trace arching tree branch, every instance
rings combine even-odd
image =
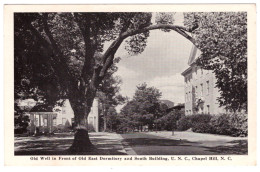
[[[112,43],[103,56],[102,61],[103,64],[101,65],[103,66],[99,76],[102,78],[105,74],[108,69],[112,64],[114,57],[115,54],[117,50],[125,38],[138,34],[146,32],[150,30],[163,29],[170,29],[175,31],[180,34],[184,37],[190,41],[194,44],[195,44],[195,39],[194,39],[188,34],[185,32],[191,32],[197,28],[188,29],[182,26],[171,25],[165,24],[156,24],[158,25],[153,25],[145,27],[144,28],[132,31],[127,31],[123,33]]]
[[[186,27],[174,25],[162,24],[156,24],[158,25],[153,25],[145,27],[144,28],[132,31],[128,31],[121,34],[121,37],[125,38],[124,39],[130,36],[131,36],[142,33],[146,32],[150,30],[163,29],[169,29],[173,30],[177,32],[186,38],[194,44],[195,44],[195,40],[185,32],[191,32],[197,28],[189,29],[186,28]]]

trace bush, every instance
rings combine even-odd
[[[170,131],[174,129],[177,129],[177,122],[181,117],[183,114],[182,112],[178,111],[172,111],[167,114],[156,120],[156,121],[154,122],[158,124],[160,129]]]
[[[177,126],[177,130],[182,131],[184,131],[190,129],[192,127],[191,118],[190,117],[192,116],[183,116],[182,119],[181,117],[179,121],[178,119]]]
[[[212,131],[213,134],[230,135],[231,135],[231,124],[229,120],[230,115],[226,114],[220,114],[222,115],[217,115],[213,116],[210,122],[210,126],[211,125],[213,130]]]
[[[207,114],[195,114],[197,115],[192,115],[191,118],[192,130],[193,132],[204,133],[211,133],[212,131],[212,126],[210,125],[210,121],[212,117],[211,115]]]
[[[199,114],[188,116],[182,117],[178,122],[177,129],[181,131],[184,131],[190,128],[192,128],[192,132],[205,133],[218,134],[222,135],[239,136],[246,136],[248,135],[248,131],[247,114],[244,114],[241,113],[237,114],[225,114],[217,115]]]
[[[213,117],[211,121],[211,124],[214,129],[215,129],[214,133],[218,134],[236,136],[247,136],[248,134],[248,127],[247,114],[244,114],[241,113],[237,114],[223,114],[216,116]]]
[[[241,114],[236,114],[232,115],[230,121],[233,125],[231,132],[233,136],[247,136],[248,134],[248,118],[247,114],[245,114],[239,113]]]

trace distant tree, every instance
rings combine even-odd
[[[184,114],[185,114],[183,110],[172,110],[172,111],[159,118],[156,120],[154,121],[161,127],[159,128],[163,130],[167,130],[169,131],[177,128],[177,122],[180,118],[184,116]]]
[[[125,97],[124,97],[119,93],[120,89],[120,86],[122,82],[121,78],[118,76],[113,76],[113,75],[116,70],[110,73],[112,74],[105,76],[107,77],[103,80],[102,85],[98,90],[97,93],[97,97],[99,101],[99,106],[101,111],[101,115],[103,126],[103,130],[106,131],[107,127],[108,120],[110,120],[110,118],[108,118],[108,115],[109,109],[115,109],[115,107],[125,102]],[[116,66],[115,69],[117,69]]]
[[[196,46],[200,49],[202,53],[197,62],[198,65],[205,69],[213,70],[217,79],[216,85],[220,91],[220,96],[218,99],[221,105],[234,112],[240,111],[242,109],[247,110],[247,39],[247,12],[198,12],[194,13],[185,13],[185,26],[193,27],[196,22],[197,28],[192,31],[192,36],[196,41]]]
[[[117,131],[117,130],[119,127],[120,123],[120,119],[118,114],[115,108],[114,107],[110,107],[107,111],[106,118],[107,116],[107,127],[109,131]]]
[[[150,129],[153,128],[153,123],[156,118],[161,115],[160,110],[161,105],[159,100],[162,94],[157,88],[153,87],[148,87],[146,83],[142,84],[138,85],[132,100],[127,103],[122,109],[120,114],[128,118],[128,120],[132,122],[132,123],[136,125],[133,127],[141,127],[145,125],[148,125]]]
[[[15,134],[21,134],[27,131],[27,128],[29,124],[30,120],[28,115],[25,115],[25,114],[24,110],[21,109],[15,101],[14,112],[14,120]]]

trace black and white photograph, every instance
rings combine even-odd
[[[248,156],[249,152],[248,140],[249,126],[249,118],[255,117],[254,109],[249,110],[248,61],[250,59],[248,51],[248,11],[244,10],[216,11],[177,11],[161,10],[149,12],[145,11],[88,11],[87,7],[85,11],[65,11],[52,12],[41,11],[33,12],[29,11],[13,12],[12,34],[13,38],[13,107],[12,126],[13,135],[7,137],[13,137],[13,152],[14,157],[25,156],[58,156],[65,159],[71,157],[63,155],[78,155],[87,156],[94,155],[103,156],[104,160],[110,156],[124,155],[146,160],[146,155],[151,156],[149,160],[173,160],[175,156],[187,156],[191,160],[199,160],[204,157],[209,160],[207,156],[227,156],[239,155]]]

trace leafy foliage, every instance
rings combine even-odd
[[[209,13],[199,12],[197,13],[185,13],[185,26],[192,27],[196,23],[198,24],[198,28],[193,31],[192,34],[196,41],[196,46],[201,50],[202,54],[196,63],[203,68],[214,71],[217,79],[216,85],[220,91],[220,96],[218,99],[221,105],[234,112],[239,111],[242,109],[247,109],[247,12],[211,12]]]
[[[169,114],[164,115],[160,118],[154,121],[158,124],[159,124],[161,130],[173,130],[177,129],[177,121],[181,119],[180,118],[184,115],[184,111],[176,110],[174,110],[168,113]]]
[[[192,122],[190,116],[185,116],[181,117],[178,121],[177,130],[181,131],[185,131],[191,128],[192,126]]]
[[[213,129],[212,133],[220,134],[224,135],[241,136],[247,136],[248,134],[248,126],[247,115],[245,114],[240,113],[238,114],[222,114],[217,116],[213,116],[213,117],[210,122],[210,126],[211,125]]]
[[[129,101],[121,110],[120,115],[125,117],[129,122],[130,129],[131,127],[135,127],[147,125],[151,128],[153,127],[152,124],[153,126],[154,119],[156,119],[161,115],[160,108],[160,104],[159,100],[161,96],[161,92],[157,89],[153,87],[148,87],[146,83],[142,83],[144,84],[138,85],[134,95],[133,100]]]
[[[29,124],[30,121],[29,116],[25,115],[24,113],[17,104],[16,102],[15,104],[15,112],[14,116],[15,114],[14,122],[15,130],[15,134],[21,134],[25,132],[27,132],[27,128]]]
[[[224,135],[237,136],[247,136],[248,134],[248,127],[247,114],[242,113],[239,113],[235,114],[223,114],[217,115],[201,114],[191,115],[183,117],[178,121],[178,125],[177,128],[182,131],[186,130],[191,128],[193,132],[203,133],[207,133]]]
[[[212,128],[210,124],[209,123],[212,117],[211,115],[207,114],[195,114],[197,115],[193,115],[189,118],[191,118],[192,127],[192,131],[200,133],[210,133],[212,130]]]

